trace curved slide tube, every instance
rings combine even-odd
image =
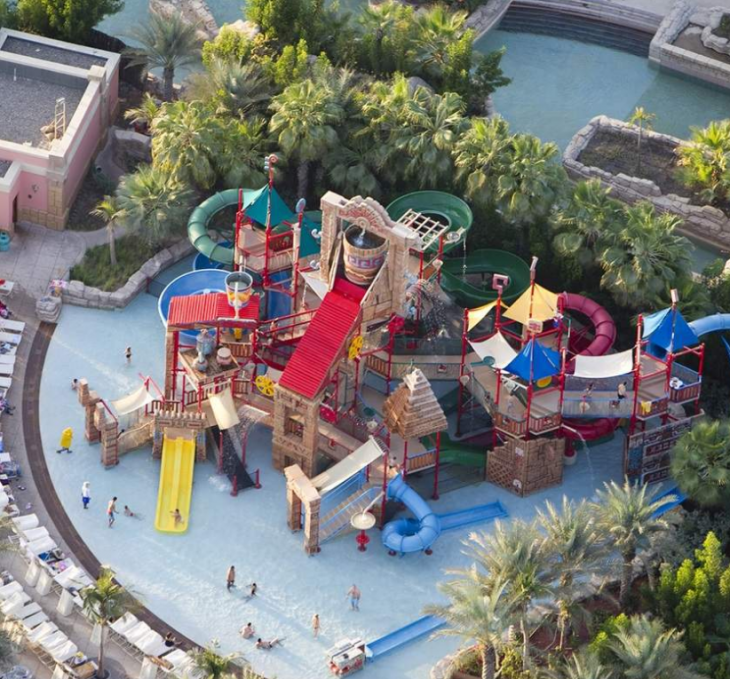
[[[689,327],[693,330],[698,337],[710,333],[730,330],[730,314],[715,314],[690,322]]]
[[[607,353],[612,348],[617,336],[616,325],[609,313],[600,305],[594,301],[581,295],[566,292],[562,294],[563,302],[563,309],[568,312],[578,313],[588,318],[594,329],[594,338],[588,346],[580,352],[581,355],[592,356],[601,356]]]
[[[438,191],[418,191],[401,196],[389,204],[386,209],[387,213],[394,221],[398,220],[410,209],[447,224],[449,228],[448,232],[454,232],[462,228],[462,234],[460,238],[449,243],[444,238],[443,253],[447,252],[456,246],[463,243],[473,222],[473,215],[471,209],[465,201],[449,193]],[[433,254],[437,254],[439,246],[437,241],[427,250]]]
[[[414,514],[415,519],[399,518],[385,525],[381,535],[383,543],[390,551],[402,554],[425,551],[437,540],[441,533],[441,523],[437,515],[433,512],[428,504],[418,493],[405,483],[401,475],[397,475],[389,484],[387,490],[388,499],[401,502]]]
[[[233,265],[233,249],[231,243],[217,242],[213,241],[208,232],[208,227],[211,219],[216,213],[225,208],[234,205],[238,207],[239,189],[227,189],[211,196],[196,207],[191,214],[187,226],[189,239],[194,247],[206,257],[215,262],[225,265]],[[256,194],[250,189],[243,189],[244,199],[244,209],[247,205],[246,197]]]
[[[394,553],[403,554],[429,550],[442,532],[478,523],[489,521],[507,516],[507,512],[500,502],[494,502],[440,515],[435,514],[425,500],[406,484],[401,475],[397,475],[388,485],[387,494],[388,499],[401,502],[413,513],[415,518],[399,518],[385,525],[381,534],[384,546]]]
[[[584,296],[568,292],[562,293],[563,309],[568,312],[578,313],[588,318],[594,329],[594,339],[580,353],[581,355],[596,356],[602,356],[609,352],[613,346],[617,334],[615,322],[607,311],[600,305],[594,301]],[[618,419],[600,418],[592,421],[580,420],[566,420],[564,431],[566,438],[573,440],[592,441],[612,436],[619,423]]]
[[[229,272],[222,270],[209,269],[189,272],[178,277],[169,283],[163,291],[158,301],[158,311],[164,325],[166,326],[171,301],[173,297],[205,294],[213,292],[225,292],[225,280]],[[198,335],[197,331],[183,331],[183,335],[189,339],[195,340]]]
[[[530,267],[519,257],[509,252],[492,249],[482,249],[470,254],[465,258],[457,257],[444,260],[441,270],[441,288],[454,296],[458,304],[466,308],[475,308],[496,300],[499,293],[491,288],[491,282],[487,289],[483,289],[463,280],[464,275],[487,274],[501,274],[509,277],[509,283],[501,298],[506,302],[511,302],[518,298],[530,285]]]
[[[155,523],[155,527],[159,532],[174,533],[182,533],[186,531],[189,523],[196,448],[195,436],[191,431],[185,430],[183,435],[172,438],[165,436],[163,444],[162,459]],[[184,520],[176,523],[173,514],[178,509]]]

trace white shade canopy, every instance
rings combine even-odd
[[[575,359],[575,368],[573,373],[575,377],[598,379],[620,376],[630,373],[633,369],[633,360],[634,350],[630,349],[619,353],[601,356],[588,356],[578,355]]]
[[[501,333],[497,332],[489,338],[480,342],[476,342],[470,341],[470,345],[482,361],[489,358],[493,359],[491,366],[502,369],[511,362],[515,357],[517,353],[507,341]]]
[[[230,389],[227,389],[217,394],[210,395],[209,402],[218,427],[222,430],[226,430],[232,428],[240,422],[233,399],[232,393]]]
[[[114,408],[119,415],[124,415],[135,411],[141,408],[155,400],[143,384],[135,391],[119,399],[112,401]]]
[[[375,461],[383,457],[383,451],[371,436],[368,441],[350,455],[321,474],[312,479],[312,483],[322,495],[332,490],[362,470]]]

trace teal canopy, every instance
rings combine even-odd
[[[245,214],[253,221],[265,226],[267,222],[268,201],[270,188],[266,185],[257,191],[252,192],[250,202],[244,210]],[[288,207],[275,189],[271,189],[271,226],[276,226],[286,221],[291,222],[295,219],[295,215]]]
[[[692,346],[699,343],[699,338],[686,321],[678,309],[669,308],[650,315],[644,319],[643,334],[644,339],[668,352],[676,352],[687,346]]]
[[[551,377],[560,373],[560,353],[540,345],[533,337],[509,364],[505,366],[504,370],[525,380],[537,381],[547,377]]]

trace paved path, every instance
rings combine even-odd
[[[6,278],[15,282],[30,295],[37,298],[45,294],[50,280],[65,277],[71,267],[81,261],[87,248],[106,243],[108,238],[106,228],[90,232],[70,231],[72,230],[57,231],[40,226],[22,222],[17,227],[8,252],[0,252],[0,278]],[[115,238],[120,238],[126,233],[122,226],[115,229]]]

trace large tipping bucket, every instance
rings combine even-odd
[[[344,242],[344,253],[345,275],[350,282],[363,286],[368,285],[372,282],[384,262],[388,244],[386,240],[376,235],[366,231],[355,225],[351,225],[345,233]]]
[[[253,279],[251,275],[245,272],[233,272],[227,276],[225,280],[228,302],[232,307],[240,309],[247,306],[253,293]]]

